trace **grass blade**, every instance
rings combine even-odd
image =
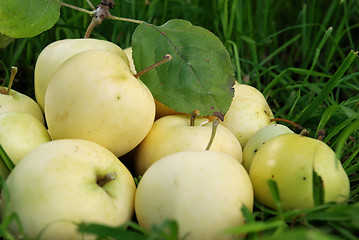
[[[296,122],[300,124],[302,124],[307,120],[310,118],[313,113],[318,107],[329,95],[332,91],[338,84],[341,78],[353,62],[358,56],[358,52],[354,52],[352,49],[350,52],[344,60],[337,70],[329,80],[324,86],[322,90],[318,95],[307,108],[306,108],[300,113],[295,121]]]

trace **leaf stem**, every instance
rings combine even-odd
[[[279,118],[272,118],[274,119],[270,119],[270,122],[278,121],[285,122],[290,124],[294,127],[299,130],[302,130],[303,128],[301,125],[287,119]]]
[[[211,137],[209,142],[205,150],[207,151],[210,150],[210,146],[211,147],[214,140],[215,136],[219,123],[220,120],[217,116],[213,121],[212,130]]]
[[[124,18],[111,15],[112,16],[107,17],[110,19],[114,20],[118,20],[122,21],[135,23],[140,24],[141,24],[145,21],[139,20],[137,20],[128,18]]]
[[[170,54],[166,54],[163,58],[163,59],[156,63],[146,68],[138,73],[134,74],[134,77],[137,78],[151,70],[159,66],[172,60],[172,56]]]
[[[81,7],[74,6],[70,4],[64,3],[66,2],[59,1],[61,5],[66,7],[71,8],[75,10],[89,14],[91,16],[92,16],[94,15],[94,11],[90,11],[86,9],[80,8]]]

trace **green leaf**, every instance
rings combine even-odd
[[[17,38],[33,37],[51,28],[55,24],[58,19],[60,15],[60,2],[56,0],[8,0],[1,3],[0,8],[0,33],[4,34],[10,37]]]
[[[233,86],[235,82],[233,66],[228,52],[218,37],[209,31],[201,27],[195,26],[186,20],[174,19],[160,26],[156,26],[148,23],[143,23],[137,27],[132,37],[133,57],[136,68],[138,72],[161,60],[166,54],[170,54],[174,58],[169,62],[164,64],[146,73],[140,77],[150,90],[155,98],[167,106],[177,111],[190,114],[194,110],[199,110],[202,116],[214,115],[222,117],[226,113],[230,106],[234,93]]]
[[[316,173],[314,169],[313,170],[313,197],[314,205],[316,206],[324,204],[324,187],[322,178]]]
[[[0,33],[0,49],[5,48],[12,42],[13,38],[12,38]]]

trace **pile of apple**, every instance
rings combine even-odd
[[[232,103],[222,122],[218,123],[213,118],[179,113],[157,102],[148,89],[135,74],[130,48],[124,50],[110,42],[93,39],[68,39],[52,43],[41,52],[36,63],[34,80],[36,101],[14,90],[1,89],[0,102],[0,144],[16,166],[10,173],[1,165],[1,176],[6,180],[0,201],[2,219],[15,212],[19,217],[21,225],[16,221],[11,222],[9,229],[16,237],[25,234],[32,238],[40,236],[44,239],[96,239],[93,235],[83,235],[77,232],[77,224],[83,222],[117,226],[134,219],[146,229],[167,219],[178,221],[180,237],[187,236],[187,239],[234,239],[231,235],[223,233],[226,229],[245,224],[242,207],[253,211],[254,199],[270,208],[288,210],[313,206],[313,172],[320,176],[325,202],[346,200],[349,195],[349,180],[334,152],[323,142],[295,133],[287,127],[276,123],[269,105],[260,91],[248,85],[236,83],[234,87],[235,93]],[[268,179],[276,182],[281,198],[281,206],[277,204],[271,195]],[[133,170],[120,160],[128,153],[132,153]],[[134,176],[142,178],[136,187]]]

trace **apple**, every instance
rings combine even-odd
[[[51,141],[51,138],[46,128],[38,119],[27,113],[21,112],[8,112],[6,113],[0,114],[0,143],[3,148],[14,164],[16,165],[25,155],[38,146],[44,143]]]
[[[159,101],[155,99],[154,98],[156,109],[156,114],[155,119],[158,119],[164,116],[171,115],[183,114],[185,113],[180,113],[170,108],[164,104]],[[130,65],[130,70],[134,73],[136,73],[136,71],[134,63],[132,56],[132,47],[128,47],[123,50],[128,58]]]
[[[186,237],[187,240],[201,239],[212,240],[235,239],[231,235],[223,233],[226,229],[244,224],[244,218],[241,210],[242,206],[246,206],[251,212],[253,208],[253,192],[251,183],[248,174],[242,165],[236,159],[229,155],[221,152],[194,150],[188,150],[175,153],[167,156],[154,163],[143,175],[136,191],[135,202],[135,211],[138,222],[141,227],[148,229],[155,224],[159,224],[166,219],[171,219],[176,220],[179,226],[179,237]]]
[[[65,39],[56,41],[46,46],[41,52],[36,62],[34,72],[34,86],[36,101],[44,112],[45,100],[45,96],[48,85],[52,77],[61,64],[63,63],[72,56],[78,53],[88,50],[97,49],[107,51],[115,54],[119,56],[124,59],[127,65],[130,66],[126,55],[120,47],[113,43],[108,41],[90,38],[83,38],[81,39]]]
[[[265,126],[257,131],[250,137],[245,146],[243,149],[243,161],[242,163],[248,172],[249,172],[250,167],[254,156],[261,146],[271,139],[282,134],[290,133],[294,133],[293,131],[286,126],[281,124],[273,124]]]
[[[46,94],[45,116],[50,134],[53,139],[76,138],[90,140],[102,145],[110,150],[118,157],[125,154],[137,146],[149,132],[153,124],[155,115],[155,106],[152,94],[143,82],[133,76],[125,60],[117,55],[104,50],[89,50],[77,54],[71,57],[59,67],[48,86]]]
[[[282,210],[302,209],[314,206],[313,193],[313,171],[322,178],[324,193],[324,202],[340,202],[346,200],[349,196],[350,186],[348,177],[334,151],[326,144],[319,140],[297,134],[288,133],[280,135],[271,139],[262,146],[255,155],[252,162],[249,173],[254,189],[255,199],[264,205],[274,209],[277,208],[266,182],[270,179],[274,180],[277,184],[281,201]]]
[[[131,174],[115,155],[100,145],[89,141],[77,139],[65,139],[61,140],[55,140],[41,145],[33,150],[20,161],[9,175],[6,181],[10,202],[5,202],[4,194],[1,199],[2,217],[16,212],[21,222],[21,227],[30,238],[35,238],[43,230],[41,239],[96,239],[91,235],[80,235],[77,231],[77,223],[85,222],[90,223],[97,223],[112,226],[117,226],[130,220],[133,216],[134,210],[135,184]],[[20,228],[14,219],[9,226],[10,232],[16,235],[21,233]]]
[[[261,128],[276,122],[269,121],[273,118],[273,114],[266,100],[263,95],[259,90],[252,86],[236,82],[234,86],[234,97],[230,107],[226,114],[225,114],[223,123],[228,129],[232,131],[239,141],[244,149],[247,142],[252,135]]]
[[[30,97],[15,90],[11,89],[12,84],[15,76],[17,72],[17,68],[12,66],[11,74],[9,82],[9,86],[5,87],[6,86],[0,86],[0,114],[8,112],[24,112],[29,114],[33,116],[39,120],[43,124],[45,123],[43,113],[41,109],[34,99]]]
[[[195,119],[194,126],[191,126],[191,115],[168,115],[156,120],[150,131],[145,138],[136,149],[134,161],[136,174],[141,175],[155,162],[166,155],[185,150],[205,150],[211,138],[213,124],[206,117],[198,117]],[[213,151],[218,151],[226,153],[237,159],[238,162],[242,163],[242,148],[239,142],[230,130],[221,124],[219,124],[216,131],[213,143],[210,148]]]
[[[124,49],[123,50],[127,57],[129,62],[130,70],[131,70],[133,74],[137,73],[134,63],[132,56],[132,47],[128,47]]]

